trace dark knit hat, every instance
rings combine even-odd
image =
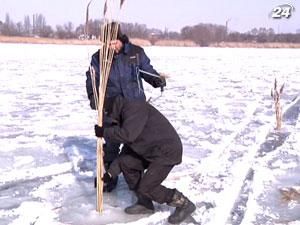
[[[120,24],[118,24],[118,26],[117,39],[119,40],[124,44],[129,42],[129,40],[127,36],[128,35],[126,35],[122,33]],[[114,21],[113,23],[115,23]]]
[[[111,31],[117,28],[117,39],[121,41],[124,44],[129,42],[129,41],[128,37],[124,34],[122,33],[121,28],[119,23],[115,22],[113,22],[106,24],[104,27],[104,29],[110,29],[110,31]]]

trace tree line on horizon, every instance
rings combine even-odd
[[[138,38],[150,40],[151,43],[155,43],[155,41],[159,39],[178,40],[190,40],[201,46],[206,46],[211,43],[228,42],[255,42],[259,43],[272,42],[277,42],[300,43],[300,33],[277,33],[271,28],[254,28],[246,33],[234,32],[228,32],[227,26],[221,25],[201,23],[196,25],[183,27],[180,32],[168,31],[168,29],[163,30],[157,29],[149,29],[145,24],[131,23],[121,23],[122,32],[126,34],[131,38]],[[89,20],[88,25],[86,30],[84,24],[74,27],[73,23],[69,22],[62,25],[56,25],[55,30],[49,25],[47,25],[45,17],[41,14],[35,14],[31,16],[25,15],[23,22],[20,21],[16,23],[9,18],[11,17],[7,13],[4,22],[0,21],[0,35],[10,36],[39,37],[65,39],[83,38],[96,39],[100,33],[101,20]],[[87,32],[88,36],[87,38],[85,32]]]

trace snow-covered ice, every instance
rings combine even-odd
[[[195,48],[157,47],[147,47],[145,50],[157,70],[169,75],[166,88],[161,98],[159,90],[146,85],[146,94],[153,99],[152,103],[167,117],[178,131],[184,144],[184,154],[182,164],[174,168],[163,184],[178,189],[196,203],[197,209],[193,217],[182,224],[195,223],[216,225],[229,224],[237,225],[260,224],[300,224],[300,198],[285,202],[280,194],[280,189],[299,185],[300,127],[299,119],[300,105],[300,51],[295,49]],[[125,224],[164,224],[172,209],[165,205],[156,204],[156,213],[148,217],[127,215],[123,212],[124,208],[135,201],[135,197],[128,189],[122,175],[116,190],[111,193],[104,193],[104,210],[102,214],[96,213],[96,192],[93,186],[96,164],[96,140],[93,133],[93,126],[96,122],[96,113],[90,109],[85,90],[85,72],[88,67],[91,55],[97,50],[97,46],[6,44],[0,44],[0,210],[0,224],[22,225],[69,224],[78,225]],[[275,116],[273,102],[270,93],[275,77],[280,84],[286,83],[281,102],[284,109],[283,130],[275,131]]]

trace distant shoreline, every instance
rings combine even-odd
[[[0,36],[0,43],[17,43],[40,44],[58,44],[63,45],[61,44],[78,45],[98,45],[100,40],[90,40],[68,39],[41,38],[31,37]],[[222,42],[218,43],[214,43],[204,47],[210,47],[231,48],[300,48],[300,43],[268,43],[243,42]],[[142,46],[163,46],[186,47],[201,47],[192,41],[188,40],[158,40],[152,45],[150,41],[145,39],[138,39],[134,38],[129,40],[135,44]]]
[[[27,37],[5,36],[1,36],[0,34],[0,43],[18,43],[39,44],[53,44],[86,45],[99,45],[99,39],[91,40],[69,39],[65,39],[45,38]],[[174,40],[160,40],[156,41],[154,46],[175,46],[194,47],[200,47],[197,44],[189,40],[178,41]],[[149,40],[143,39],[134,38],[130,39],[130,41],[135,44],[142,46],[153,46]]]

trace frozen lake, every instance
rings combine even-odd
[[[165,91],[161,97],[159,91],[146,85],[146,96],[155,99],[152,103],[169,119],[181,136],[184,146],[184,156],[182,164],[174,168],[165,182],[166,186],[178,188],[199,206],[188,223],[209,224],[214,225],[231,224],[235,225],[262,224],[300,224],[300,199],[283,200],[279,190],[293,186],[300,187],[299,173],[300,169],[300,125],[299,121],[300,101],[300,51],[296,49],[260,49],[148,47],[145,50],[157,70],[169,75]],[[167,206],[156,205],[156,213],[149,217],[125,215],[123,209],[135,201],[122,177],[117,189],[111,193],[104,193],[104,212],[100,215],[95,211],[96,193],[92,183],[96,166],[96,139],[92,128],[96,122],[96,113],[89,108],[85,87],[85,72],[88,67],[91,55],[97,50],[95,46],[10,44],[0,44],[0,220],[0,224],[40,225],[51,224],[97,225],[104,224],[167,224],[166,220],[171,211]],[[274,104],[270,95],[275,77],[280,84],[285,83],[285,87],[281,101],[284,113],[283,130],[274,132],[275,122]],[[206,210],[202,206],[205,201],[213,207]]]

